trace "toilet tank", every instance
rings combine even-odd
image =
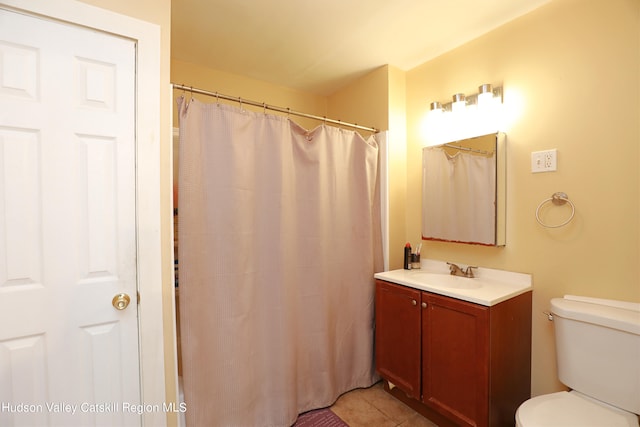
[[[560,381],[572,389],[603,402],[640,415],[640,303],[607,300],[567,295],[563,298],[555,298],[551,300],[551,308],[555,329],[558,374]]]

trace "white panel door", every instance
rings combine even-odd
[[[0,10],[0,426],[139,425],[140,379],[139,372],[136,282],[135,152],[135,42],[126,39],[56,21]],[[132,302],[125,310],[115,310],[111,299],[118,293],[128,293]]]

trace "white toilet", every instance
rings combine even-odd
[[[559,380],[570,388],[571,392],[559,392],[535,397],[524,402],[516,411],[516,427],[523,427],[592,427],[639,426],[640,402],[640,303],[625,302],[567,295],[563,298],[551,299],[551,312],[555,327],[556,348]]]

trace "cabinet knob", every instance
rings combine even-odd
[[[417,301],[414,299],[412,299],[412,305],[415,305],[413,306],[417,305]]]
[[[427,303],[426,302],[422,302],[421,306],[423,307],[421,308],[426,308],[427,307]]]

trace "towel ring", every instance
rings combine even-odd
[[[539,204],[536,210],[536,219],[539,224],[546,228],[558,228],[563,226],[569,223],[573,218],[575,214],[575,208],[574,204],[570,201],[566,193],[560,192],[556,192],[549,198],[545,200]],[[548,202],[551,202],[557,206],[561,206],[568,202],[572,208],[571,214],[567,220],[557,225],[549,225],[544,223],[540,218],[539,213],[541,208]]]

